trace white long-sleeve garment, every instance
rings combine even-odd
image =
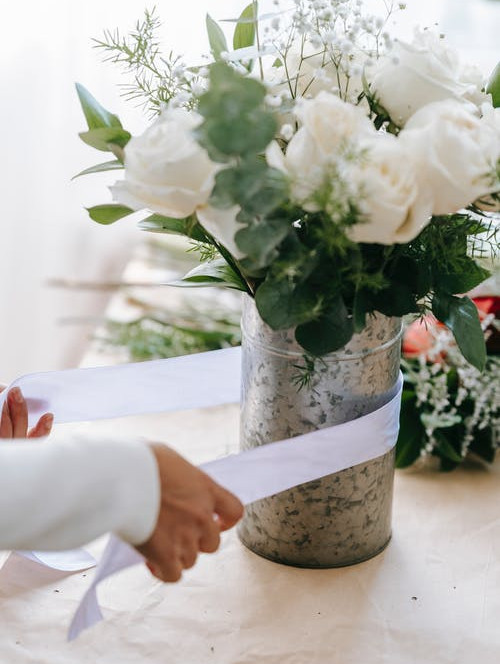
[[[155,457],[149,446],[138,440],[121,440],[97,438],[82,434],[61,436],[57,434],[45,442],[31,442],[26,440],[0,441],[0,550],[19,549],[57,550],[77,547],[106,532],[113,532],[132,544],[140,544],[148,539],[157,521],[160,501],[159,475]]]

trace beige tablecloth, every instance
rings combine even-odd
[[[65,642],[66,627],[93,572],[66,576],[50,570],[43,571],[20,559],[11,559],[0,573],[0,664],[148,663],[153,664],[476,664],[497,664],[500,660],[500,461],[492,468],[470,467],[445,475],[430,472],[397,472],[395,496],[393,539],[386,551],[373,560],[349,568],[329,570],[304,570],[274,564],[251,553],[240,544],[234,532],[226,534],[221,550],[214,556],[203,556],[178,585],[163,585],[153,579],[143,567],[132,568],[102,584],[99,595],[107,619],[70,644]],[[129,418],[86,425],[100,431],[135,432],[168,442],[197,463],[227,453],[236,447],[238,408],[223,407],[206,411]],[[103,540],[90,545],[91,552],[99,553]]]
[[[107,620],[81,635],[77,641],[69,644],[65,640],[68,625],[94,571],[67,576],[12,557],[0,573],[0,664],[211,664],[500,664],[500,458],[492,468],[470,467],[445,475],[430,471],[396,473],[393,538],[388,548],[376,558],[351,568],[328,570],[304,570],[279,565],[255,556],[240,544],[234,531],[225,535],[219,553],[203,557],[179,584],[166,586],[154,580],[144,568],[136,567],[110,579],[100,585],[99,596]],[[237,449],[238,408],[230,406],[207,410],[139,417],[64,427],[89,427],[97,431],[140,435],[169,443],[197,464]],[[166,280],[165,272],[155,273],[139,251],[124,277],[129,281]],[[134,296],[153,302],[170,297],[175,306],[178,290],[135,289]],[[112,299],[109,313],[122,320],[135,314],[123,293]],[[125,356],[102,357],[92,348],[83,362],[87,366],[125,360]],[[105,544],[104,538],[88,548],[97,555]]]

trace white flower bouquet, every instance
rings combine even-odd
[[[412,44],[393,40],[386,30],[387,18],[364,14],[361,0],[294,0],[283,5],[276,0],[274,13],[259,16],[257,1],[250,3],[236,19],[232,49],[218,23],[206,16],[211,55],[203,66],[185,66],[179,57],[161,55],[158,45],[159,20],[149,11],[130,36],[108,33],[98,44],[111,60],[123,66],[134,78],[127,94],[141,98],[155,118],[142,135],[131,137],[116,116],[106,111],[81,85],[77,88],[89,128],[80,137],[92,147],[113,153],[115,159],[83,172],[123,169],[124,177],[111,188],[115,202],[88,208],[92,220],[108,224],[143,209],[149,214],[138,223],[145,230],[185,235],[201,249],[202,264],[183,278],[185,285],[220,285],[243,290],[254,298],[260,317],[273,329],[295,328],[295,337],[308,357],[322,356],[345,345],[375,311],[391,317],[430,311],[451,329],[466,360],[482,370],[486,359],[484,337],[475,305],[463,294],[488,277],[488,271],[476,263],[471,249],[478,235],[494,243],[494,216],[500,201],[500,74],[494,73],[488,85],[478,70],[462,63],[443,38],[431,31],[417,31]]]

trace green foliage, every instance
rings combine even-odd
[[[118,204],[104,204],[86,208],[92,220],[103,225],[109,225],[128,215],[133,214],[134,211],[126,206]]]
[[[119,162],[123,162],[122,155],[122,150],[130,139],[131,135],[128,131],[124,130],[118,117],[105,109],[90,93],[85,87],[77,83],[76,88],[82,109],[85,116],[88,127],[88,131],[79,133],[80,138],[87,144],[101,151],[112,152],[117,156]],[[106,170],[103,164],[88,170],[81,173],[96,172],[95,169]]]
[[[336,351],[346,344],[351,338],[354,331],[352,317],[350,316],[342,297],[338,296],[329,303],[329,307],[316,319],[306,323],[298,325],[296,329],[295,336],[298,343],[309,353],[314,356],[321,356]]]
[[[398,438],[396,445],[396,459],[395,463],[397,468],[404,468],[413,464],[420,456],[423,440],[424,442],[424,428],[421,422],[417,405],[417,398],[415,393],[411,386],[405,384],[402,396],[400,416],[400,426]]]
[[[243,11],[240,16],[233,35],[233,49],[235,50],[251,46],[255,43],[256,31],[256,26],[258,6],[257,2],[251,2]]]
[[[79,135],[82,141],[95,149],[106,152],[111,152],[117,156],[121,157],[121,151],[131,138],[131,134],[126,130],[116,127],[102,127],[79,133]],[[119,148],[118,152],[115,151],[115,148]]]
[[[486,90],[487,93],[491,94],[493,106],[496,108],[500,107],[500,62],[499,62],[492,73],[487,85]]]
[[[186,106],[190,109],[193,105],[192,85],[196,83],[196,77],[187,79],[176,75],[181,58],[173,53],[163,53],[160,47],[162,37],[160,33],[161,23],[154,9],[150,11],[146,9],[142,20],[137,21],[135,28],[126,36],[122,36],[118,30],[110,31],[105,29],[103,38],[94,40],[95,47],[104,53],[104,60],[119,65],[130,78],[130,82],[122,85],[123,95],[131,101],[138,102],[153,116],[157,115],[162,107],[175,97],[184,94],[187,98]]]
[[[99,339],[107,346],[114,346],[126,349],[131,361],[141,361],[166,358],[219,349],[240,344],[240,331],[237,322],[212,318],[208,319],[199,312],[194,318],[178,316],[174,318],[159,311],[156,316],[145,315],[126,323],[115,321],[108,321],[106,328],[106,337]]]
[[[459,466],[470,452],[489,463],[494,461],[498,447],[499,416],[498,399],[494,396],[497,390],[500,359],[495,356],[488,356],[485,371],[481,374],[467,366],[463,357],[453,344],[449,346],[441,330],[439,348],[446,351],[435,364],[429,357],[427,363],[423,360],[403,357],[402,368],[405,379],[402,398],[399,435],[396,447],[396,467],[403,468],[412,464],[422,456],[431,455],[439,459],[441,471],[450,471]]]
[[[215,60],[220,60],[222,52],[228,52],[227,42],[224,34],[217,22],[212,19],[208,13],[206,15],[206,28],[211,52]]]
[[[85,116],[89,130],[109,127],[118,128],[122,128],[122,125],[118,117],[105,109],[91,94],[83,85],[76,83],[75,85],[81,106]]]
[[[204,262],[187,273],[180,281],[173,282],[169,285],[185,286],[183,287],[194,286],[223,286],[242,291],[247,291],[245,283],[240,276],[223,258],[213,260]]]
[[[194,215],[183,219],[172,218],[157,214],[153,214],[142,220],[138,223],[138,227],[142,230],[159,233],[182,235],[186,236],[196,241],[202,242],[206,241],[206,235],[203,229]]]
[[[72,180],[85,175],[96,173],[109,171],[116,170],[123,170],[124,166],[120,160],[114,160],[106,162],[88,168],[73,176]]]
[[[210,68],[210,89],[200,97],[198,110],[204,119],[197,132],[198,141],[206,148],[211,158],[217,161],[226,162],[232,157],[243,157],[261,154],[273,138],[277,128],[276,118],[264,106],[264,99],[266,95],[266,89],[259,81],[241,76],[225,63],[216,63]]]
[[[288,190],[287,182],[283,174],[275,169],[268,167],[264,161],[255,156],[247,156],[234,166],[220,171],[216,177],[216,183],[210,201],[214,207],[226,209],[237,205],[251,218],[257,215],[266,215],[273,211],[277,206],[285,200]]]
[[[473,302],[468,297],[456,297],[444,292],[435,292],[432,302],[432,310],[436,317],[448,327],[453,333],[457,343],[465,359],[480,371],[484,369],[486,358],[486,347],[477,309]]]
[[[268,267],[278,255],[277,248],[290,232],[290,225],[287,219],[269,219],[264,223],[254,223],[238,231],[235,237],[236,243],[240,250],[245,253],[245,257],[241,262],[243,268],[250,273],[257,272],[263,268]]]

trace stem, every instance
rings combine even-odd
[[[260,54],[260,39],[259,32],[258,9],[258,4],[257,0],[253,0],[252,3],[253,7],[253,11],[255,23],[255,32],[257,48],[259,53],[258,59],[259,63],[260,77],[263,82],[264,79],[264,74],[263,67],[262,58]]]

